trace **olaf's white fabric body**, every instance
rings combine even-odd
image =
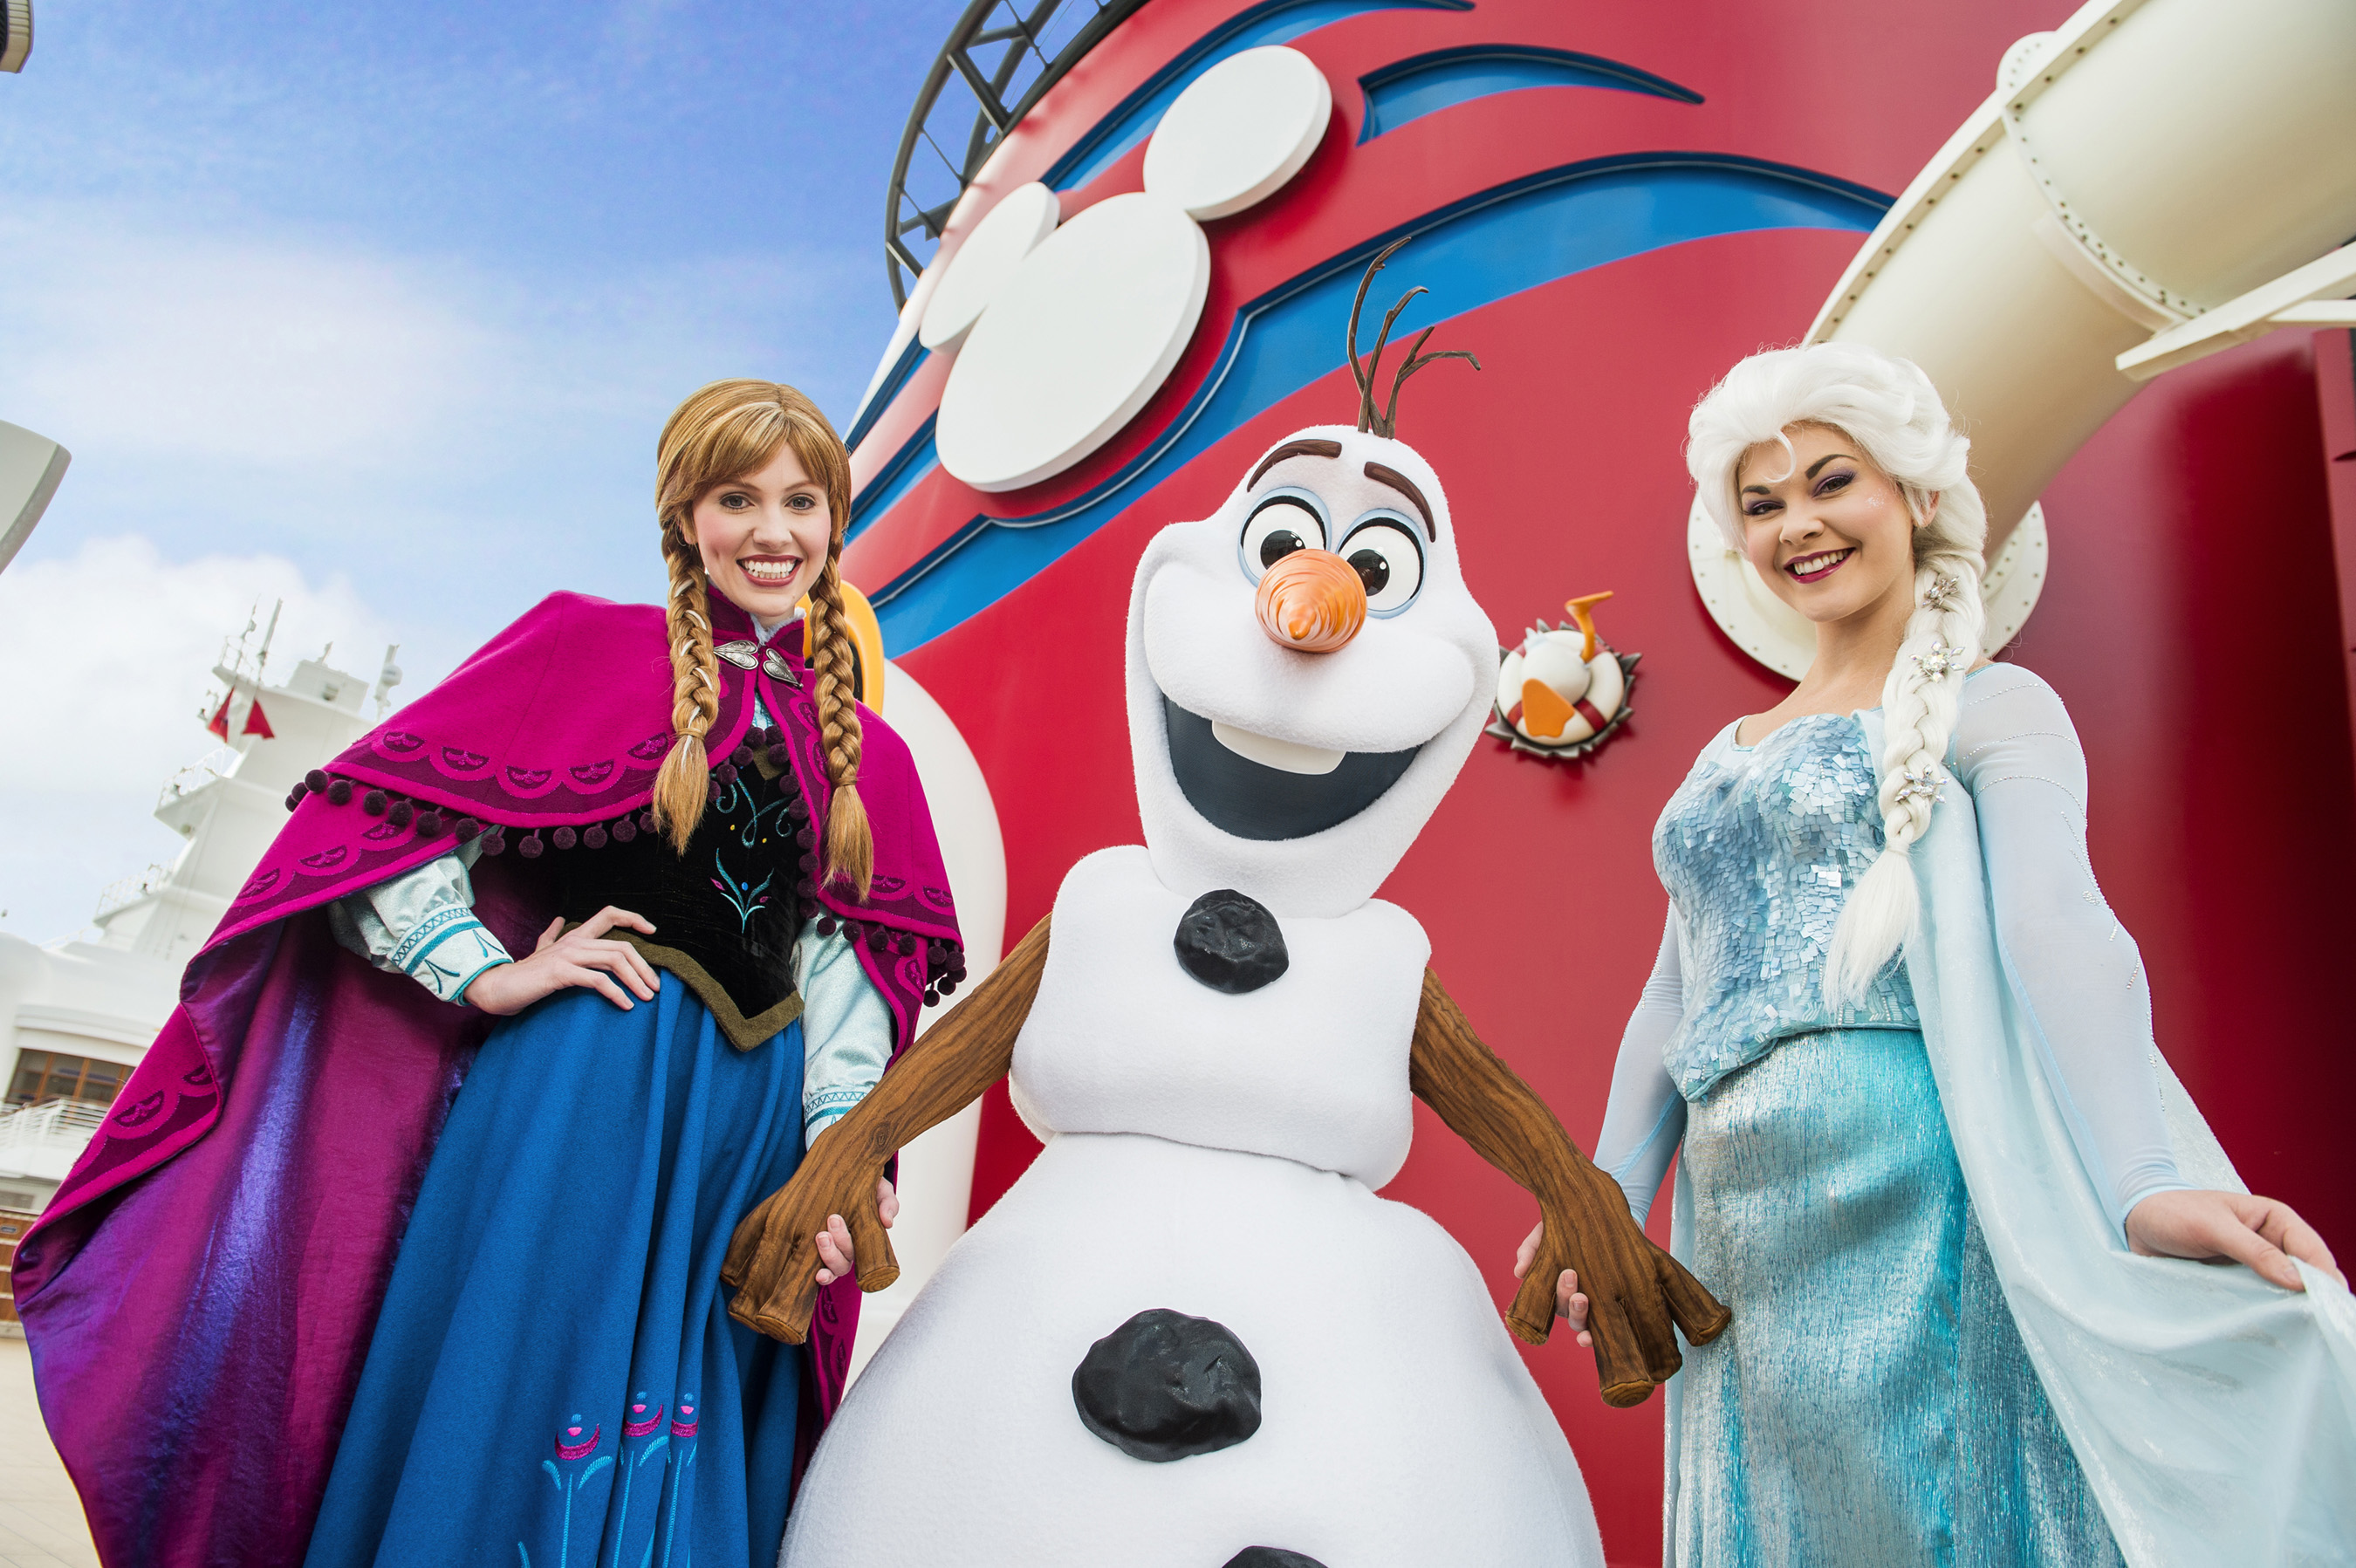
[[[783,1562],[838,1568],[922,1563],[1219,1568],[1246,1546],[1280,1547],[1336,1568],[1494,1562],[1601,1568],[1601,1545],[1577,1465],[1470,1258],[1422,1213],[1374,1195],[1405,1162],[1412,1127],[1408,1061],[1430,942],[1410,915],[1372,897],[1461,768],[1486,712],[1494,633],[1463,586],[1440,486],[1420,456],[1398,443],[1335,426],[1299,435],[1341,444],[1341,456],[1280,461],[1206,521],[1165,528],[1141,561],[1128,631],[1132,750],[1148,846],[1104,850],[1079,862],[1060,889],[1040,993],[1015,1047],[1015,1103],[1047,1145],[1028,1172],[958,1243],[853,1387],[817,1451],[790,1520]],[[1261,1369],[1263,1424],[1236,1446],[1159,1465],[1132,1457],[1091,1434],[1075,1411],[1072,1375],[1093,1343],[1151,1307],[1217,1320],[1248,1349]],[[1311,656],[1276,646],[1254,619],[1255,571],[1237,545],[1252,509],[1280,489],[1311,497],[1333,549],[1384,513],[1415,527],[1421,589],[1338,651]],[[1247,735],[1334,752],[1416,753],[1379,798],[1339,822],[1280,840],[1238,837],[1206,820],[1176,778],[1170,704]],[[1200,983],[1178,963],[1172,939],[1191,903],[1219,887],[1248,893],[1280,918],[1290,967],[1262,989],[1234,996]],[[1430,514],[1363,472],[1369,462],[1408,478]]]

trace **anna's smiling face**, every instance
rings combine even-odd
[[[789,444],[780,444],[775,456],[758,472],[709,487],[694,502],[685,534],[699,552],[710,583],[734,603],[767,625],[787,620],[823,568],[830,537],[830,512],[825,486],[809,475]]]
[[[1764,443],[1747,451],[1734,475],[1746,554],[1763,581],[1783,599],[1814,623],[1836,622],[1875,611],[1893,596],[1912,599],[1914,521],[1898,483],[1865,456],[1860,444],[1833,426],[1804,423],[1786,428],[1790,457],[1780,444]]]

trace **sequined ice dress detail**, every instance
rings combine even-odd
[[[1711,744],[1664,811],[1655,836],[1655,864],[1673,900],[1681,1011],[1651,1069],[1675,1087],[1655,1126],[1681,1119],[1683,1196],[1691,1208],[1689,1265],[1736,1310],[1734,1327],[1712,1346],[1691,1348],[1673,1393],[1664,1555],[1676,1568],[1751,1565],[2083,1565],[2118,1562],[2115,1546],[2028,1361],[1979,1233],[1943,1113],[1902,961],[1893,959],[1859,1002],[1832,1009],[1822,1000],[1824,958],[1845,897],[1881,848],[1875,772],[1858,724],[1849,715],[1807,715],[1742,748],[1729,729]]]
[[[1714,746],[1672,798],[1655,832],[1655,865],[1685,919],[1685,949],[1688,959],[1683,1022],[1665,1056],[1671,1075],[1687,1100],[1701,1098],[1719,1079],[1797,1035],[1826,1028],[1919,1029],[1919,1022],[1901,961],[1892,959],[1860,1001],[1834,1010],[1825,1004],[1822,982],[1826,954],[1847,890],[1877,855],[1883,839],[1875,806],[1876,775],[1854,720],[1845,715],[1807,715],[1791,722],[1752,748]]]

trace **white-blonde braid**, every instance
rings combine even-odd
[[[1687,460],[1703,505],[1734,550],[1744,546],[1734,481],[1744,453],[1763,443],[1790,444],[1785,432],[1794,424],[1817,424],[1839,429],[1899,485],[1914,521],[1915,604],[1883,691],[1884,743],[1879,766],[1884,846],[1847,898],[1829,946],[1825,980],[1826,1001],[1836,1007],[1859,999],[1914,930],[1921,903],[1910,850],[1925,833],[1946,780],[1945,754],[1955,725],[1964,677],[1981,654],[1986,616],[1980,590],[1987,522],[1984,503],[1967,474],[1968,440],[1955,429],[1929,378],[1915,365],[1857,345],[1836,343],[1764,352],[1741,361],[1696,406],[1689,425]]]

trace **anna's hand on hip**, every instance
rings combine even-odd
[[[2255,1195],[2208,1190],[2183,1190],[2153,1194],[2138,1202],[2127,1216],[2124,1230],[2135,1254],[2244,1263],[2271,1283],[2296,1292],[2306,1288],[2290,1259],[2297,1259],[2347,1283],[2320,1237],[2286,1203]]]
[[[623,1011],[633,1008],[632,994],[639,1001],[652,1001],[660,983],[654,967],[630,943],[607,937],[606,932],[622,927],[651,935],[656,927],[635,913],[609,907],[567,932],[561,916],[541,934],[531,956],[485,971],[467,987],[466,1001],[487,1013],[509,1016],[565,987],[593,988]]]

